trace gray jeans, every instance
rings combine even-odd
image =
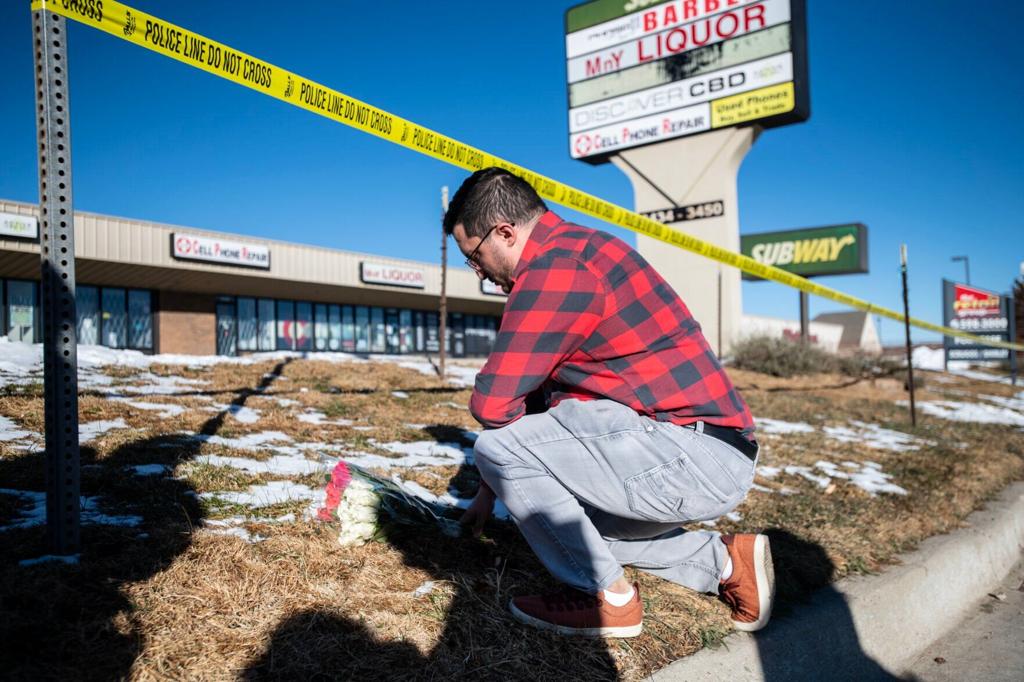
[[[483,478],[507,507],[530,546],[555,579],[591,593],[614,583],[623,574],[622,565],[630,565],[697,591],[716,593],[727,552],[716,531],[682,531],[680,523],[718,518],[736,507],[751,486],[755,464],[733,447],[703,433],[703,424],[688,428],[643,417],[630,408],[610,400],[581,401],[566,400],[545,413],[526,416],[505,427],[482,432],[475,444],[476,464]]]

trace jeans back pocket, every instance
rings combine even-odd
[[[641,518],[659,522],[673,522],[696,521],[716,518],[731,509],[734,504],[731,496],[726,496],[711,486],[700,471],[691,463],[688,454],[682,453],[677,458],[631,477],[624,481],[629,509]]]

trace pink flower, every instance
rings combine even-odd
[[[319,509],[317,515],[318,520],[329,522],[334,520],[334,513],[341,501],[343,493],[349,484],[352,478],[351,472],[344,461],[339,461],[332,472],[330,481],[327,485],[326,490],[326,502],[324,507]]]

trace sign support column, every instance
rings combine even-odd
[[[736,178],[740,165],[761,130],[753,126],[712,131],[702,135],[671,140],[656,145],[621,151],[610,160],[631,180],[634,191],[635,210],[642,213],[663,209],[667,197],[677,206],[711,204],[720,205],[723,210],[708,211],[719,215],[667,224],[732,251],[740,250]],[[742,311],[739,270],[730,268],[721,273],[721,301],[708,294],[716,290],[720,269],[717,263],[643,235],[637,235],[637,248],[683,299],[702,329],[711,348],[720,348],[727,354],[740,329]],[[715,322],[721,308],[720,333]]]
[[[78,435],[76,306],[74,233],[71,170],[66,19],[47,10],[35,10],[32,15],[35,62],[40,194],[40,241],[44,377],[45,447],[47,462],[47,528],[50,551],[58,556],[78,553],[80,543],[80,461]]]

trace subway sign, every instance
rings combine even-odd
[[[974,286],[943,280],[943,308],[944,326],[972,333],[990,340],[1009,342],[1009,298]],[[997,361],[1009,359],[1009,349],[992,347],[973,343],[968,339],[957,337],[943,336],[946,361]]]
[[[745,235],[741,235],[741,253],[767,265],[771,265],[804,277],[861,273],[868,273],[867,227],[860,223]],[[758,280],[762,278],[743,273],[743,279]]]
[[[592,163],[602,163],[618,151],[721,128],[754,123],[767,128],[806,120],[809,116],[805,0],[594,0],[566,11],[566,41],[570,156]]]

